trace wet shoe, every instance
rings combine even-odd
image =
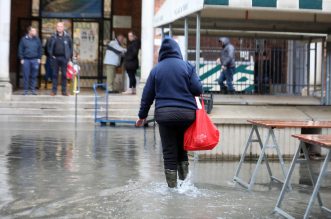
[[[132,93],[132,89],[130,88],[126,91],[121,93],[124,95],[131,95]]]
[[[177,187],[177,170],[172,170],[166,169],[165,172],[166,180],[169,188],[173,188]]]
[[[179,162],[178,167],[178,175],[180,180],[185,180],[188,174],[189,170],[189,162],[187,161],[181,161],[183,162]]]

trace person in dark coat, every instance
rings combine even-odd
[[[136,74],[137,70],[139,67],[139,61],[138,56],[141,44],[135,33],[131,30],[128,34],[129,43],[127,49],[124,60],[125,60],[125,69],[129,77],[129,89],[125,92],[122,94],[136,94]]]
[[[49,47],[50,39],[49,37],[46,41],[44,49],[46,58],[45,69],[46,72],[45,77],[45,88],[47,88],[47,84],[48,82],[52,82],[53,74],[53,70],[51,62],[52,57],[50,57],[48,49]]]
[[[202,85],[194,67],[183,59],[179,46],[176,41],[170,38],[165,38],[162,43],[159,53],[159,62],[152,70],[145,85],[142,96],[140,109],[136,126],[142,126],[147,117],[151,106],[155,99],[155,118],[159,126],[160,133],[163,151],[164,164],[166,180],[170,188],[177,187],[177,172],[181,181],[186,179],[188,172],[188,158],[187,153],[184,149],[183,145],[184,141],[184,134],[186,130],[195,120],[197,105],[195,97],[202,94]]]
[[[227,94],[225,93],[233,94],[235,91],[233,84],[233,78],[235,71],[235,47],[230,43],[230,39],[226,37],[221,37],[220,39],[219,37],[219,42],[221,45],[222,49],[220,54],[220,58],[217,59],[217,63],[221,65],[221,74],[218,80],[221,89],[221,93]],[[226,81],[227,87],[224,85],[224,81]]]
[[[18,57],[22,65],[23,70],[24,88],[24,95],[28,95],[28,90],[30,89],[33,95],[37,95],[35,90],[37,77],[39,70],[41,60],[42,52],[42,45],[40,40],[37,35],[37,29],[31,26],[27,28],[27,34],[21,38],[19,45],[18,52]]]
[[[55,96],[57,94],[58,76],[59,70],[61,70],[62,88],[62,95],[69,96],[66,90],[67,84],[66,72],[67,70],[67,65],[73,55],[73,49],[72,40],[70,36],[64,29],[64,22],[58,22],[56,28],[56,32],[51,36],[48,49],[49,55],[52,59],[53,71],[53,86],[51,96]]]

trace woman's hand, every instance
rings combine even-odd
[[[145,125],[145,119],[138,119],[136,122],[135,126],[137,127],[141,127]]]

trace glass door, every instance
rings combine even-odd
[[[79,22],[73,21],[73,34],[74,54],[78,59],[79,64],[81,69],[81,87],[92,87],[96,81],[98,77],[99,67],[99,22]]]

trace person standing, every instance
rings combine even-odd
[[[53,70],[51,62],[51,57],[49,55],[49,51],[48,51],[50,40],[50,38],[48,38],[45,43],[44,49],[45,51],[46,60],[45,67],[45,89],[47,89],[47,86],[48,82],[52,83],[53,74]]]
[[[126,54],[125,55],[125,64],[124,62],[126,72],[127,72],[129,79],[129,89],[125,92],[122,93],[124,94],[136,94],[136,74],[137,70],[139,67],[139,61],[138,57],[140,48],[140,41],[137,37],[135,33],[131,30],[128,34],[128,38],[129,42]]]
[[[195,120],[197,105],[195,97],[202,94],[202,85],[197,75],[193,66],[187,62],[183,60],[179,45],[172,38],[165,38],[162,43],[159,53],[159,62],[152,70],[148,78],[142,94],[140,109],[138,114],[139,118],[136,123],[136,126],[143,126],[148,114],[150,108],[155,98],[155,118],[159,126],[160,133],[163,151],[165,174],[168,187],[173,188],[177,186],[177,172],[180,180],[186,180],[189,165],[187,151],[184,150],[184,134],[186,130]]]
[[[36,80],[39,70],[41,60],[42,52],[42,45],[40,40],[37,35],[37,31],[35,27],[29,26],[27,29],[27,34],[23,37],[21,39],[19,44],[18,55],[23,68],[24,90],[24,95],[28,95],[29,88],[33,95],[37,95],[35,90],[36,86]]]
[[[51,96],[55,96],[57,94],[58,76],[59,70],[61,70],[62,88],[62,95],[69,96],[66,90],[67,86],[67,79],[66,77],[67,65],[73,55],[73,51],[72,40],[70,36],[64,29],[64,22],[58,22],[56,26],[56,32],[51,36],[48,49],[49,55],[52,59],[53,72],[53,83]]]
[[[220,55],[220,58],[217,59],[217,63],[221,65],[221,74],[219,79],[218,82],[221,88],[221,93],[225,93],[224,94],[228,93],[232,94],[236,91],[235,90],[233,86],[233,76],[235,72],[235,48],[230,42],[229,38],[225,37],[218,38],[222,48]],[[224,85],[224,81],[226,81],[227,87]]]
[[[116,74],[116,68],[120,66],[122,63],[122,58],[124,57],[126,50],[127,49],[122,46],[123,45],[124,37],[121,33],[115,38],[117,39],[113,40],[108,44],[106,52],[104,59],[104,66],[107,78],[107,82],[108,92],[111,93],[116,92],[114,89],[114,82]]]

